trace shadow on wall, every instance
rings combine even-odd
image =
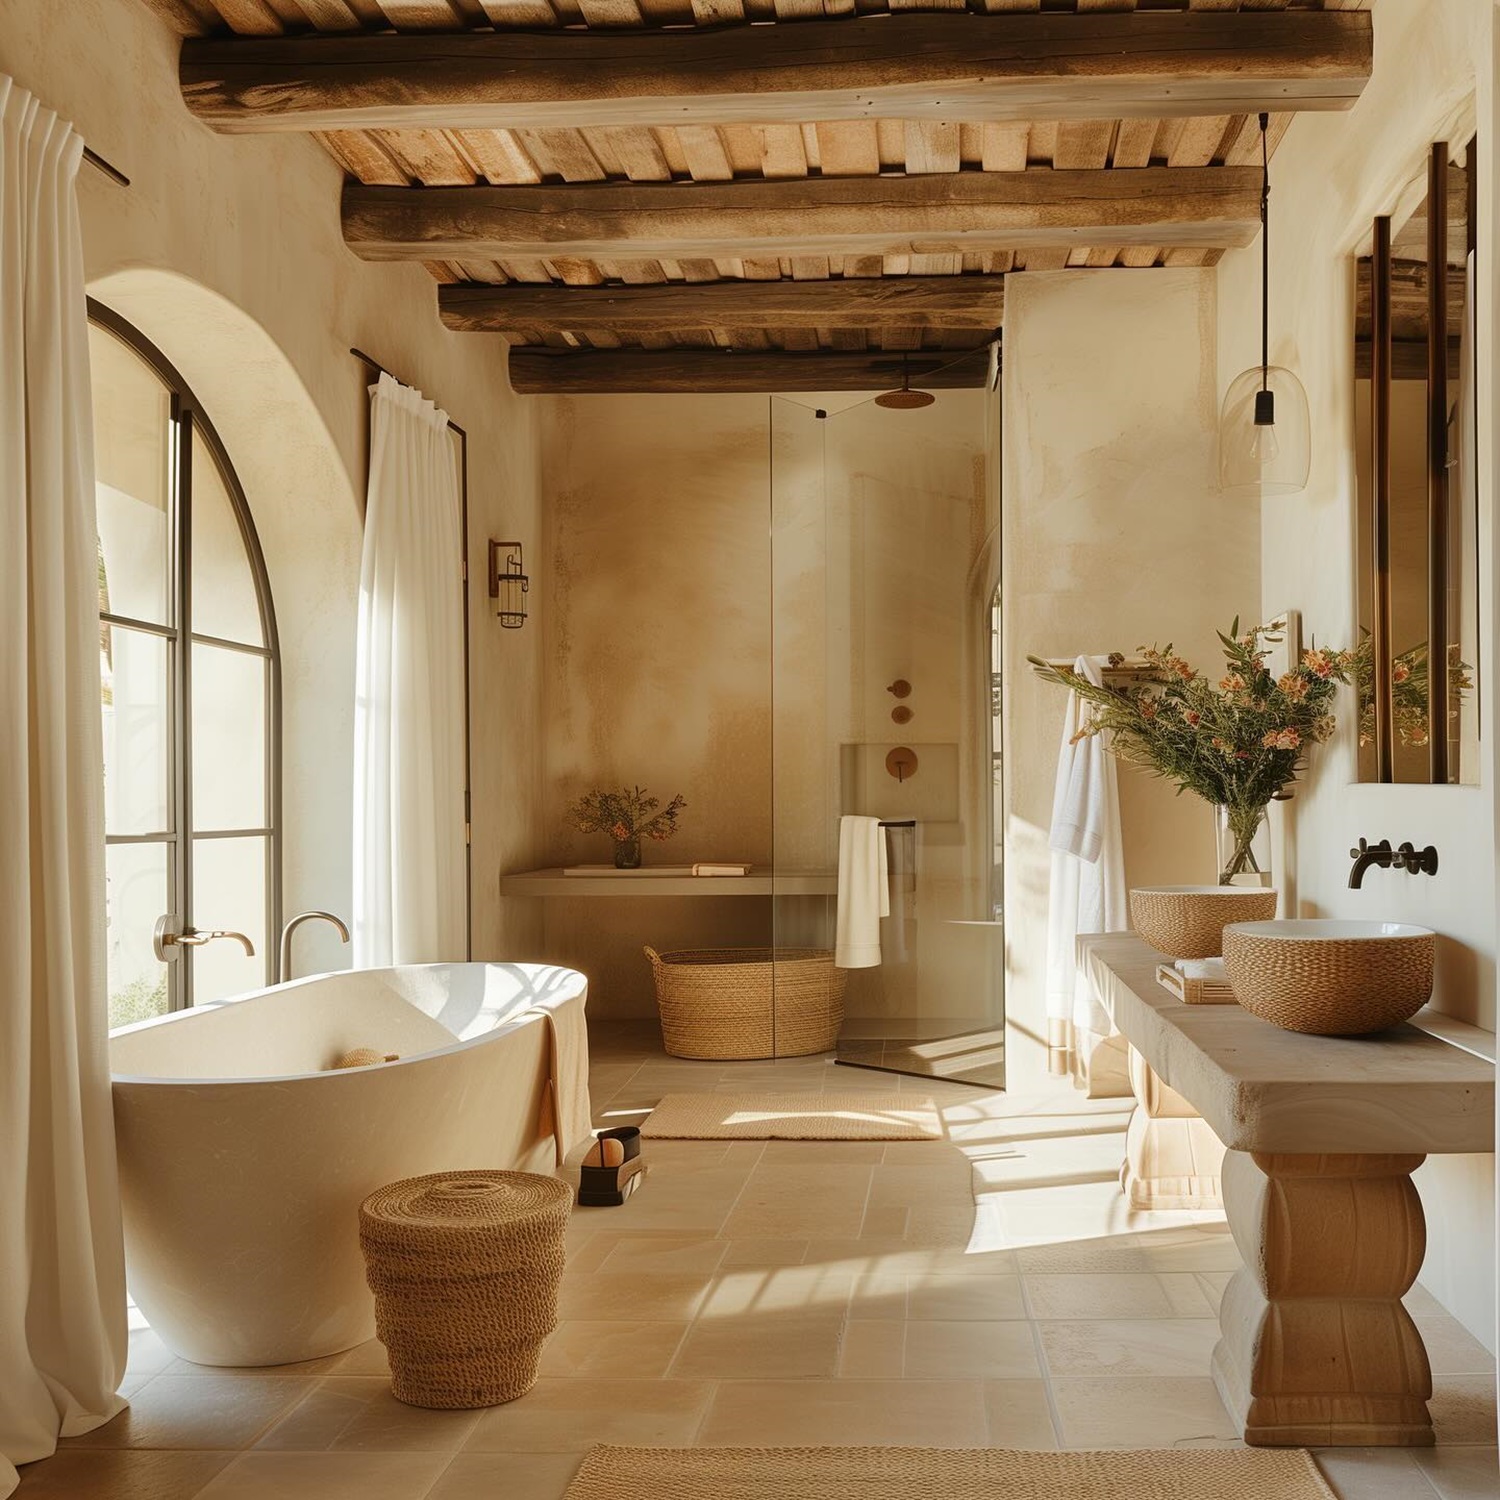
[[[283,910],[323,907],[349,915],[352,896],[352,826],[353,680],[362,526],[358,490],[319,411],[291,362],[261,325],[221,295],[183,276],[158,269],[130,269],[98,278],[88,292],[139,329],[176,367],[206,408],[245,491],[267,563],[280,637],[283,685]],[[348,958],[331,929],[308,936],[303,968],[321,971],[347,967]]]

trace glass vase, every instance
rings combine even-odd
[[[639,838],[634,837],[614,841],[614,867],[618,869],[638,869],[642,863],[641,849]]]
[[[1270,888],[1271,882],[1270,838],[1266,818],[1266,807],[1227,807],[1222,805],[1216,808],[1218,883],[1224,885]]]

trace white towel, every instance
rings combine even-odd
[[[1105,1036],[1115,1029],[1086,975],[1076,964],[1076,938],[1081,934],[1129,930],[1119,815],[1116,765],[1098,734],[1072,742],[1085,721],[1086,704],[1070,692],[1062,734],[1049,841],[1052,850],[1048,929],[1047,1014],[1051,1020],[1070,1020],[1078,1030]],[[1078,657],[1074,669],[1090,681],[1102,685],[1103,658]]]
[[[845,815],[841,817],[836,927],[835,965],[844,968],[872,967],[881,964],[880,918],[889,915],[890,907],[885,833],[877,818]]]
[[[1224,961],[1222,956],[1198,960],[1177,960],[1174,965],[1182,975],[1188,979],[1224,984],[1228,983]]]

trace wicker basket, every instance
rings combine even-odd
[[[843,1020],[846,973],[835,966],[829,950],[792,948],[682,950],[660,954],[648,946],[644,951],[652,963],[665,1050],[672,1056],[694,1059],[758,1059],[807,1055],[833,1049]]]
[[[544,1341],[556,1326],[558,1292],[564,1268],[564,1235],[573,1201],[570,1186],[552,1177],[508,1171],[468,1171],[422,1176],[391,1184],[370,1195],[360,1208],[360,1235],[368,1282],[375,1297],[377,1335],[388,1350],[394,1396],[409,1405],[446,1409],[490,1406],[516,1399],[533,1386]]]
[[[1203,959],[1222,956],[1224,928],[1228,923],[1271,920],[1275,917],[1279,896],[1275,890],[1249,887],[1219,886],[1187,887],[1133,888],[1129,893],[1130,918],[1137,933],[1158,951],[1176,959]]]

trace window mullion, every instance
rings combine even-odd
[[[174,685],[176,697],[175,747],[177,828],[178,832],[175,867],[177,908],[186,929],[193,927],[193,858],[191,787],[192,763],[191,726],[191,632],[192,628],[191,561],[192,413],[178,393],[173,396],[173,414],[176,439],[174,501],[177,600]],[[190,946],[178,949],[176,1007],[185,1009],[193,1004],[193,951]]]

